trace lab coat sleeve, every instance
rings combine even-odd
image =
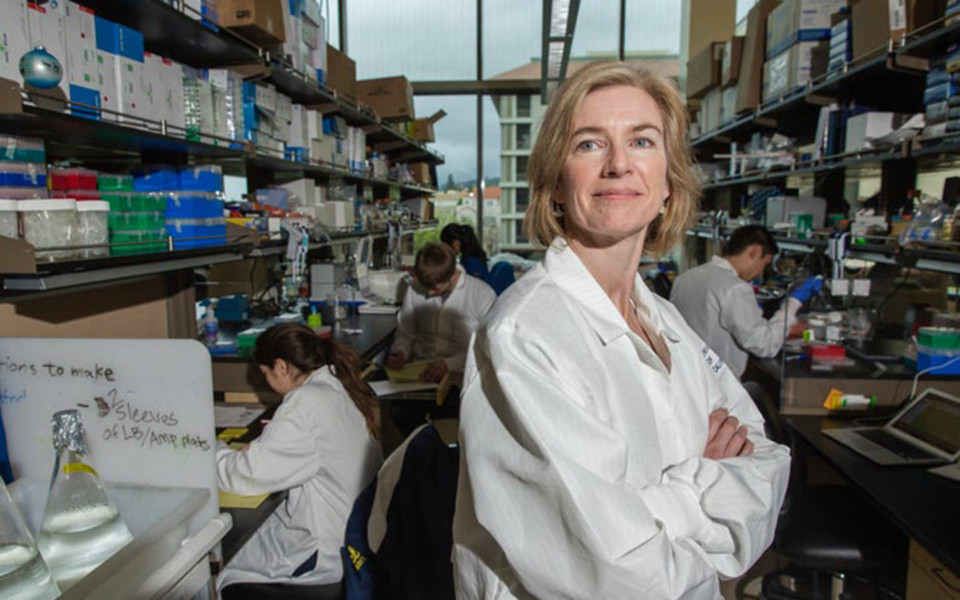
[[[320,466],[320,454],[317,448],[316,418],[311,418],[298,407],[282,407],[264,428],[262,434],[243,451],[218,448],[216,456],[218,481],[219,488],[227,492],[245,495],[252,495],[275,492],[300,485],[316,475]]]
[[[464,393],[461,437],[466,477],[460,477],[469,493],[477,522],[504,551],[523,588],[533,596],[559,598],[637,597],[654,598],[705,597],[718,576],[744,572],[769,544],[785,482],[783,474],[787,451],[760,443],[753,458],[716,461],[698,457],[666,470],[659,481],[641,488],[626,484],[627,448],[617,432],[601,420],[575,392],[578,383],[552,361],[550,351],[519,342],[497,344],[479,332],[473,349],[476,368]]]
[[[496,299],[496,295],[490,287],[485,285],[477,285],[464,316],[467,331],[470,339],[479,326],[480,322],[492,306]],[[449,370],[453,372],[463,372],[465,367],[469,344],[462,351],[444,358]]]
[[[769,319],[764,319],[752,289],[747,285],[737,285],[727,291],[720,304],[720,325],[729,332],[743,349],[759,357],[768,357],[776,355],[782,347],[785,338],[784,334],[796,320],[796,315],[802,304],[794,298],[788,297],[777,312]]]
[[[415,293],[412,289],[412,283],[406,292],[400,310],[397,317],[398,321],[393,343],[390,350],[403,352],[407,361],[411,360],[411,353],[413,345],[417,332],[416,318],[414,305],[415,301]]]

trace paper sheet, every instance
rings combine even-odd
[[[395,383],[414,382],[419,382],[421,373],[429,366],[430,361],[416,361],[407,363],[401,369],[393,369],[389,367],[385,367],[384,369],[390,381]]]
[[[377,381],[368,383],[376,395],[382,396],[412,392],[430,390],[435,390],[439,387],[436,383],[413,382],[403,382],[397,383],[390,381]]]
[[[219,490],[219,504],[221,508],[237,508],[254,509],[260,506],[270,493],[259,494],[261,495],[245,496],[226,492]]]
[[[264,413],[265,409],[258,406],[235,406],[215,404],[215,424],[217,428],[239,428],[246,427],[257,418]]]

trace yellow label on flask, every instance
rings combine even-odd
[[[94,468],[84,463],[69,463],[63,466],[63,474],[80,473],[88,473],[98,478],[98,475]]]

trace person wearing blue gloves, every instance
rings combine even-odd
[[[776,240],[765,227],[752,225],[739,228],[733,232],[724,247],[721,256],[714,256],[710,262],[689,270],[675,280],[671,293],[671,300],[692,328],[738,377],[743,375],[749,354],[764,357],[774,356],[781,350],[786,334],[796,323],[796,315],[801,306],[822,288],[822,277],[811,277],[795,288],[771,319],[764,319],[750,282],[761,275],[779,249]]]

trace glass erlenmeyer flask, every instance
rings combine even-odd
[[[5,484],[0,480],[0,598],[7,600],[50,600],[58,597],[60,592],[36,546],[17,507],[10,496]]]
[[[39,549],[61,588],[66,589],[102,563],[133,538],[116,507],[106,494],[96,471],[87,459],[83,425],[78,410],[63,410],[52,415],[53,441],[56,457],[49,493],[38,538]]]

